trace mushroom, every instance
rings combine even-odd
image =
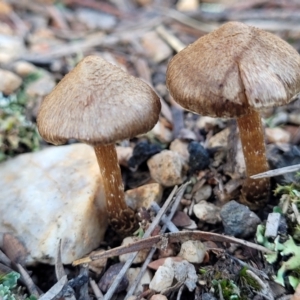
[[[239,130],[246,166],[246,176],[241,193],[241,201],[254,209],[261,207],[265,204],[268,198],[270,184],[267,178],[257,180],[248,178],[252,175],[269,170],[265,148],[264,133],[259,110],[268,107],[284,105],[296,99],[300,89],[300,56],[294,48],[277,36],[259,29],[237,22],[230,22],[225,24],[218,29],[200,38],[173,57],[168,65],[166,82],[171,95],[182,106],[188,110],[206,116],[226,118],[236,118]]]
[[[124,198],[124,191],[120,168],[118,163],[115,145],[115,141],[134,137],[150,130],[158,120],[161,106],[159,98],[153,90],[143,81],[132,76],[98,56],[87,56],[76,67],[61,80],[50,94],[42,102],[37,118],[37,122],[39,133],[47,142],[57,145],[64,144],[70,139],[75,139],[84,143],[91,145],[94,149],[103,179],[108,215],[112,228],[117,232],[124,235],[134,230],[136,223],[135,214],[126,204]]]

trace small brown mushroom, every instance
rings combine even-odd
[[[110,223],[115,231],[121,234],[126,234],[132,231],[136,225],[135,213],[126,205],[124,198],[124,190],[114,142],[118,140],[131,138],[148,131],[157,123],[160,111],[160,100],[154,91],[144,82],[132,76],[98,56],[87,56],[74,69],[61,80],[55,88],[44,100],[40,108],[37,119],[39,133],[47,142],[57,145],[64,144],[70,139],[75,139],[93,146],[103,179],[107,202],[107,209]]]
[[[227,118],[236,118],[240,134],[246,166],[247,177],[242,188],[242,201],[252,208],[262,207],[267,202],[269,191],[269,179],[253,180],[249,176],[269,170],[265,150],[264,133],[259,112],[261,108],[278,106],[286,104],[295,99],[300,91],[300,56],[294,48],[277,36],[259,29],[237,22],[229,22],[209,34],[202,37],[177,54],[169,63],[167,71],[167,86],[174,99],[185,108],[196,113],[207,116]]]

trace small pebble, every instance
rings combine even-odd
[[[281,214],[279,213],[270,213],[268,216],[267,222],[266,224],[265,237],[275,238],[277,236],[278,232],[278,230],[280,223]]]
[[[109,268],[104,274],[101,278],[98,284],[99,287],[102,292],[106,293],[112,284],[115,278],[119,273],[123,267],[125,265],[122,263],[116,263],[118,264],[114,264],[111,266]],[[124,276],[117,287],[116,292],[117,293],[124,291],[127,289],[129,282],[126,276]]]
[[[212,193],[212,189],[211,185],[205,184],[198,190],[194,193],[193,198],[194,199],[196,203],[198,203],[202,200],[206,200],[210,197]]]
[[[135,293],[142,293],[143,291],[143,285],[149,285],[153,277],[153,276],[150,270],[147,269],[141,279],[135,291]],[[129,284],[127,290],[128,291],[130,287],[140,272],[141,268],[129,268],[127,272],[126,271],[126,276],[129,282]]]
[[[182,170],[183,165],[180,155],[172,151],[168,150],[165,150],[155,155],[148,160],[148,165],[150,172],[152,178],[157,182],[167,187],[173,186],[178,184],[182,184],[184,179],[183,177]]]
[[[165,296],[160,294],[155,294],[157,295],[153,295],[150,299],[151,300],[167,300],[169,299]]]
[[[190,155],[189,159],[190,173],[192,174],[198,171],[203,170],[207,168],[209,164],[209,155],[206,149],[199,143],[195,141],[192,141],[188,146],[188,150]]]
[[[188,149],[188,147],[189,143],[183,140],[179,139],[176,139],[172,141],[169,148],[170,150],[179,154],[182,158],[184,162],[185,163],[187,164],[189,160],[190,155]]]
[[[22,79],[17,75],[11,72],[11,71],[0,69],[0,79],[1,77],[0,84],[0,92],[1,92],[6,95],[9,95],[16,91],[21,85],[22,83]]]
[[[15,63],[14,62],[13,68],[14,70],[19,76],[24,77],[25,77],[33,73],[36,73],[38,70],[38,68],[34,65],[28,62],[24,61],[19,61]]]
[[[147,161],[150,157],[158,153],[162,150],[160,146],[158,145],[142,141],[136,144],[133,150],[132,155],[129,159],[128,161],[128,165],[131,170],[137,170],[137,169],[142,163]]]
[[[256,231],[257,225],[261,224],[261,221],[258,216],[247,207],[247,206],[240,204],[233,200],[229,202],[223,206],[220,213],[224,229],[225,234],[237,237],[245,238],[254,235]]]
[[[183,243],[182,242],[181,249],[178,255],[189,262],[194,263],[202,263],[206,253],[206,248],[204,244],[202,242],[198,241],[187,241]]]
[[[134,189],[128,190],[125,193],[125,198],[126,204],[130,207],[135,210],[139,208],[144,207],[147,209],[151,208],[150,207],[152,202],[160,203],[162,199],[163,191],[163,186],[157,183],[151,183],[139,187]]]
[[[174,270],[168,266],[163,265],[159,267],[150,283],[149,288],[157,292],[160,292],[172,286],[172,285],[174,278]]]
[[[172,53],[172,51],[168,44],[165,43],[159,36],[155,31],[149,31],[151,32],[144,33],[142,38],[141,40],[141,44],[144,49],[146,54],[150,59],[156,63],[159,63],[164,60],[170,57]]]
[[[279,127],[274,127],[276,128],[267,128],[265,129],[266,139],[268,143],[276,143],[280,144],[285,143],[289,143],[291,139],[291,134],[287,131]]]
[[[194,213],[199,220],[205,222],[209,224],[215,224],[221,221],[220,214],[220,208],[213,204],[206,201],[200,201],[198,204],[194,205],[193,210]]]

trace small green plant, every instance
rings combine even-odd
[[[36,73],[37,74],[32,74],[25,78],[21,87],[17,93],[4,97],[0,92],[0,162],[8,158],[21,153],[35,151],[39,149],[39,136],[35,126],[33,123],[26,119],[25,114],[27,101],[26,86],[40,77],[40,74]]]
[[[283,257],[289,257],[287,261],[282,262],[281,266],[277,273],[276,277],[274,279],[275,281],[283,286],[285,285],[284,281],[284,277],[287,271],[294,271],[294,276],[288,278],[290,284],[294,287],[296,283],[300,281],[300,277],[296,274],[300,275],[297,271],[300,267],[300,246],[296,245],[296,243],[290,235],[285,242],[281,243],[278,235],[272,243],[264,235],[265,229],[265,225],[258,225],[256,235],[257,242],[263,245],[270,250],[275,251],[271,254],[266,254],[265,256],[267,261],[271,264],[275,263],[278,259],[280,254]]]
[[[232,280],[228,279],[222,279],[218,280],[214,280],[213,279],[212,284],[215,290],[215,295],[218,296],[221,292],[224,300],[237,300],[241,299],[240,296],[240,290],[236,284]]]
[[[32,296],[28,297],[26,295],[22,295],[22,293],[20,293],[20,289],[17,286],[17,282],[20,277],[20,274],[16,272],[12,272],[5,275],[0,275],[0,299],[7,300],[36,300],[36,297]]]

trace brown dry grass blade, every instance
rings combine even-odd
[[[153,246],[160,247],[164,247],[168,243],[175,243],[179,242],[181,243],[188,240],[204,240],[218,242],[224,242],[233,243],[256,249],[265,253],[273,253],[272,251],[264,247],[257,244],[233,237],[221,235],[221,234],[199,231],[183,231],[185,232],[169,233],[155,236],[141,240],[126,246],[122,246],[100,253],[94,252],[94,254],[90,256],[80,260],[72,262],[74,266],[83,262],[88,262],[102,258],[106,258],[132,252],[138,251],[149,248]]]
[[[8,233],[5,233],[3,237],[3,250],[4,252],[10,260],[17,264],[19,264],[24,265],[28,254],[27,250],[23,244],[17,238],[12,235]]]

